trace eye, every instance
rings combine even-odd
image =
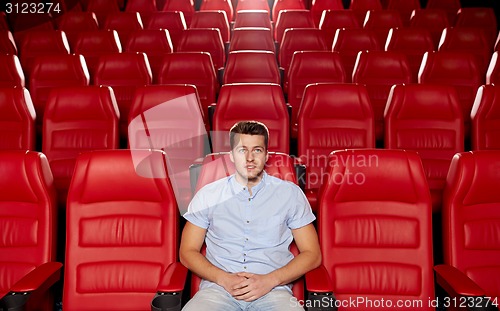
[[[246,149],[242,148],[237,150],[238,152],[239,153],[244,154],[242,153],[246,153]]]
[[[264,151],[262,149],[258,148],[253,150],[255,151],[253,152],[257,153],[261,153]]]

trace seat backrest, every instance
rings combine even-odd
[[[401,18],[400,14],[397,10],[389,9],[383,10],[372,10],[367,12],[366,19],[363,26],[366,29],[372,29],[376,34],[380,46],[384,47],[387,40],[388,33],[391,28],[399,28],[403,27],[403,22]]]
[[[119,12],[109,13],[106,18],[103,25],[100,27],[103,29],[107,29],[116,30],[123,46],[127,45],[129,38],[132,32],[143,29],[143,23],[140,14],[137,12],[132,12],[129,11],[125,12]]]
[[[58,29],[64,31],[68,39],[69,45],[72,50],[79,32],[84,31],[95,31],[99,29],[98,21],[94,13],[90,12],[75,11],[64,13],[58,20]]]
[[[269,15],[269,9],[265,10],[266,9],[246,9],[244,10],[238,10],[236,14],[234,28],[253,27],[261,27],[265,28],[272,29],[271,23]],[[245,3],[250,1],[238,1],[238,6],[241,3]],[[267,6],[267,1],[264,1],[265,3]],[[261,1],[257,1],[258,4]]]
[[[14,38],[12,34],[9,30],[0,30],[0,53],[4,54],[8,54],[17,55],[17,47]]]
[[[206,124],[208,124],[208,107],[212,104],[216,102],[216,95],[220,87],[214,68],[210,54],[207,52],[178,52],[167,54],[163,57],[162,66],[160,69],[159,75],[156,80],[160,84],[191,84],[196,86]]]
[[[419,0],[389,0],[387,4],[387,9],[391,9],[396,10],[400,13],[403,23],[404,27],[409,25],[411,16],[414,10],[417,10],[421,9],[421,5]]]
[[[358,21],[360,25],[363,25],[366,18],[366,15],[368,11],[373,10],[382,10],[383,8],[380,0],[350,0],[349,10],[350,8],[355,14]]]
[[[55,87],[78,86],[88,86],[90,78],[88,70],[83,55],[69,54],[67,55],[48,55],[38,56],[34,58],[32,67],[29,73],[29,81],[28,85],[36,111],[38,118],[38,122],[42,122],[45,106],[51,89]]]
[[[164,29],[168,30],[172,41],[174,51],[176,51],[180,38],[182,35],[183,30],[187,29],[187,27],[183,12],[179,11],[169,11],[165,12],[157,12],[150,14],[149,19],[145,23],[145,29],[150,29],[155,30]]]
[[[2,128],[0,135],[0,150],[35,150],[35,122],[36,114],[29,91],[22,87],[0,87],[0,128]]]
[[[273,38],[273,34],[269,28],[257,27],[244,27],[240,28],[237,28],[233,30],[232,38],[230,42],[229,48],[229,52],[240,50],[253,50],[268,51],[275,52],[275,46]]]
[[[65,207],[67,193],[74,169],[76,158],[80,153],[94,150],[107,149],[117,149],[119,145],[119,135],[118,131],[119,111],[111,88],[103,86],[54,87],[48,95],[43,121],[42,150],[47,157],[51,166],[60,206]]]
[[[221,10],[225,11],[226,13],[227,18],[229,22],[233,21],[235,16],[233,9],[232,1],[230,0],[203,0],[201,3],[200,7],[200,11]]]
[[[500,288],[497,281],[499,275],[498,270],[498,263],[500,259],[497,236],[490,234],[498,229],[499,207],[500,197],[496,187],[490,187],[500,182],[498,171],[500,163],[500,154],[498,150],[485,150],[460,153],[454,156],[447,179],[443,211],[443,235],[444,257],[445,263],[455,267],[477,284],[491,299],[497,301],[500,297]]]
[[[305,10],[306,8],[303,0],[277,0],[273,2],[272,13],[272,17],[271,15],[272,20],[276,23],[278,19],[279,15],[282,10]],[[312,28],[313,26],[314,28],[314,22],[313,24]]]
[[[392,86],[396,84],[407,84],[413,82],[408,60],[404,54],[400,52],[382,51],[361,51],[358,55],[352,78],[352,82],[366,85],[374,113],[376,137],[377,140],[382,140],[384,136],[384,111],[389,95]]]
[[[348,29],[358,29],[362,28],[362,24],[359,23],[352,10],[324,10],[321,16],[319,27],[324,33],[326,40],[327,46],[331,48],[335,35],[336,31],[343,28]]]
[[[468,27],[479,28],[484,29],[489,40],[495,40],[498,32],[497,27],[497,21],[495,13],[493,8],[489,7],[473,7],[469,8],[460,8],[457,12],[455,25],[454,26],[459,28],[464,27]]]
[[[72,48],[74,53],[83,55],[84,57],[92,79],[95,73],[97,66],[99,57],[104,54],[111,53],[118,53],[122,52],[122,45],[118,36],[118,33],[114,30],[98,30],[96,31],[85,31],[79,32]]]
[[[320,29],[312,28],[290,28],[285,30],[280,46],[278,58],[280,67],[284,68],[284,74],[286,75],[293,56],[294,52],[299,51],[325,51],[330,49],[326,46],[326,41],[322,32]]]
[[[162,8],[158,10],[162,12],[169,11],[178,11],[182,12],[186,23],[186,25],[190,25],[195,11],[194,6],[194,1],[192,0],[173,0],[169,1],[165,1],[163,8]]]
[[[437,9],[444,10],[446,13],[449,21],[451,25],[454,25],[456,20],[456,16],[458,11],[461,7],[461,3],[460,0],[428,0],[426,5],[426,9]]]
[[[454,154],[464,150],[464,132],[462,111],[455,90],[449,86],[416,84],[411,85],[396,85],[392,88],[387,103],[385,114],[385,147],[392,149],[401,149],[417,151],[422,160],[433,201],[433,208],[435,212],[440,210],[442,201],[442,193],[450,162]]]
[[[191,23],[189,28],[218,28],[223,42],[230,42],[230,28],[227,16],[225,11],[221,10],[215,10],[213,11],[198,11],[194,13]]]
[[[410,27],[423,28],[428,29],[431,33],[434,44],[435,49],[437,49],[441,36],[443,29],[444,29],[453,25],[449,20],[445,10],[439,9],[422,9],[420,10],[415,10],[412,14],[410,21]]]
[[[247,50],[245,51],[234,51],[229,53],[228,58],[224,72],[223,81],[224,84],[237,83],[272,83],[281,84],[281,78],[275,54],[270,51],[261,51]]]
[[[327,159],[329,154],[335,150],[358,148],[375,148],[374,119],[369,97],[365,86],[356,84],[328,83],[310,84],[306,87],[298,115],[298,156],[306,167],[306,189],[319,189],[322,183],[322,178],[327,170]]]
[[[117,0],[86,0],[87,4],[85,10],[85,11],[89,12],[93,12],[95,14],[98,21],[99,25],[104,25],[105,20],[108,14],[113,13],[121,11],[120,10]]]
[[[311,4],[311,8],[310,9],[315,25],[315,27],[319,27],[323,11],[327,10],[329,11],[344,10],[343,1],[341,0],[313,0]]]
[[[285,101],[281,87],[277,84],[251,83],[243,84],[227,84],[222,86],[218,98],[213,121],[212,147],[214,152],[230,151],[228,131],[237,122],[245,119],[263,122],[269,129],[271,139],[269,141],[269,151],[289,153],[289,117]]]
[[[2,276],[0,280],[0,298],[9,292],[10,287],[31,271],[41,264],[55,260],[56,250],[56,227],[57,211],[55,203],[55,193],[51,171],[46,156],[38,152],[22,150],[23,151],[0,151],[0,185],[2,189],[0,196],[0,233],[2,242],[0,246],[0,271]]]
[[[270,10],[269,3],[265,0],[239,0],[237,3],[236,10],[237,18],[240,11],[257,10],[263,10],[267,12],[268,21],[270,21]],[[238,26],[241,27],[243,26]]]
[[[178,225],[179,214],[171,185],[167,175],[164,153],[156,150],[104,150],[84,153],[78,157],[68,196],[66,235],[67,235],[63,296],[65,308],[72,309],[84,306],[95,306],[100,309],[110,310],[123,310],[129,308],[135,310],[150,310],[151,300],[156,292],[161,276],[169,265],[177,261],[178,251]]]
[[[370,29],[337,29],[335,35],[333,42],[332,50],[338,52],[342,60],[343,66],[346,73],[346,81],[348,82],[352,81],[352,76],[358,53],[361,51],[373,51],[382,50],[383,48],[377,40],[375,32]]]
[[[125,8],[125,11],[135,12],[139,12],[142,16],[147,15],[150,13],[157,12],[156,1],[154,0],[127,0]]]
[[[472,123],[471,130],[471,140],[472,150],[495,150],[500,149],[500,143],[497,138],[497,134],[500,129],[500,86],[496,85],[484,85],[480,87],[479,86],[475,99],[471,114],[471,119]]]
[[[310,11],[305,9],[303,10],[295,9],[293,10],[287,9],[285,10],[281,10],[279,14],[275,23],[274,32],[274,39],[277,43],[281,43],[284,32],[287,28],[314,28],[316,27]],[[302,0],[299,1],[302,2]]]
[[[398,300],[422,300],[419,306],[412,305],[409,309],[434,310],[424,302],[434,297],[431,206],[430,197],[420,159],[416,153],[397,150],[370,149],[336,151],[328,157],[328,172],[321,192],[318,222],[318,231],[324,266],[334,284],[335,297],[339,300],[349,300],[366,299],[353,308],[345,308],[345,310],[378,310],[380,306],[368,302],[384,299],[388,304],[395,306]]]
[[[499,51],[495,51],[492,56],[487,70],[486,73],[486,84],[499,84],[500,82],[500,72]]]
[[[0,54],[0,71],[3,73],[0,76],[0,87],[15,87],[13,86],[24,87],[25,85],[25,76],[18,57],[14,54]]]
[[[184,30],[179,42],[177,49],[180,52],[206,52],[210,53],[215,69],[217,70],[225,66],[225,49],[219,29],[215,28],[200,28],[198,29],[194,28],[190,29]]]

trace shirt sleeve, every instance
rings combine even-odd
[[[305,195],[299,187],[294,185],[294,190],[295,194],[293,202],[293,207],[290,212],[287,224],[290,229],[297,229],[309,224],[313,222],[316,218],[313,213],[310,205]]]
[[[186,220],[195,225],[204,229],[207,229],[209,225],[208,210],[209,210],[208,206],[203,198],[202,191],[199,191],[193,198],[188,206],[188,210],[183,216]]]

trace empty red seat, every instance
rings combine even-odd
[[[10,54],[17,55],[17,47],[14,38],[12,34],[9,30],[0,30],[0,53],[5,54]]]
[[[372,29],[375,33],[381,47],[384,47],[387,40],[388,31],[392,28],[399,28],[403,27],[403,23],[399,12],[395,10],[389,9],[384,10],[376,10],[368,11],[366,17],[363,28],[368,29]]]
[[[363,25],[366,17],[366,13],[371,10],[379,10],[383,9],[380,0],[350,0],[350,2],[349,9],[353,10],[360,25]]]
[[[310,8],[313,19],[316,27],[319,27],[323,11],[327,10],[329,11],[344,10],[343,1],[341,0],[313,0],[311,4],[311,8]]]
[[[272,29],[269,14],[269,10],[264,10],[260,9],[260,10],[255,9],[251,10],[245,9],[247,10],[241,10],[236,13],[234,28],[251,27],[260,27]],[[238,4],[246,2],[243,1],[239,1]],[[264,1],[266,4],[267,6],[267,1]]]
[[[206,52],[210,53],[215,69],[218,70],[225,66],[225,50],[220,31],[216,28],[202,28],[198,29],[190,29],[184,30],[176,51],[183,52]]]
[[[160,11],[167,12],[174,11],[178,11],[182,12],[187,26],[191,25],[191,21],[195,11],[194,8],[194,1],[192,0],[169,0],[171,1],[166,1],[163,7],[158,10]]]
[[[138,88],[134,96],[129,117],[129,148],[134,149],[158,149],[166,152],[168,172],[179,208],[185,212],[192,197],[189,173],[189,167],[198,159],[203,157],[208,153],[209,145],[200,103],[196,89],[193,85],[179,84],[175,85],[157,85]]]
[[[54,182],[57,192],[58,201],[61,208],[65,208],[68,189],[73,173],[76,157],[81,153],[94,150],[109,149],[115,149],[119,147],[119,135],[118,130],[119,112],[114,95],[110,87],[98,86],[85,86],[83,87],[62,87],[52,89],[48,98],[43,121],[42,150],[48,159],[54,176]]]
[[[100,57],[97,66],[94,79],[94,85],[103,85],[112,87],[120,112],[120,135],[124,140],[127,136],[127,131],[129,111],[136,88],[152,84],[152,73],[145,53],[123,52],[125,53],[107,54]]]
[[[125,8],[125,11],[132,12],[138,12],[140,15],[143,22],[146,23],[149,19],[151,14],[158,12],[156,0],[127,0]]]
[[[272,13],[272,20],[276,23],[278,19],[279,15],[282,10],[305,10],[306,8],[303,0],[277,0],[273,2]]]
[[[227,84],[222,86],[220,92],[215,110],[213,122],[212,142],[213,152],[229,151],[230,147],[228,134],[231,127],[237,122],[243,120],[254,120],[262,122],[268,127],[270,134],[273,139],[269,141],[269,151],[289,153],[289,116],[281,87],[277,84],[268,84],[247,83],[243,84]]]
[[[238,0],[237,3],[236,10],[237,16],[238,18],[238,12],[242,11],[253,10],[263,10],[267,12],[268,16],[268,20],[270,20],[270,14],[269,16],[270,10],[269,3],[265,0]]]
[[[3,73],[0,76],[0,87],[12,87],[16,86],[23,87],[25,86],[25,76],[23,71],[18,57],[14,54],[0,54],[0,71]]]
[[[22,87],[0,87],[0,126],[2,130],[0,134],[0,150],[35,150],[35,121],[36,115],[29,91]]]
[[[99,25],[104,25],[107,15],[111,13],[119,12],[120,8],[116,0],[86,0],[87,2],[85,10],[88,12],[92,12],[96,15]]]
[[[216,102],[216,95],[220,87],[209,52],[178,52],[176,53],[168,54],[164,56],[159,74],[156,80],[158,84],[191,84],[196,86],[202,107],[203,113],[205,120],[205,124],[208,125],[208,107]]]
[[[291,10],[287,9],[285,10],[281,10],[275,22],[274,33],[274,38],[277,43],[281,43],[284,32],[287,28],[316,28],[310,10],[301,10],[297,9]]]
[[[58,23],[58,29],[64,31],[68,39],[69,44],[72,49],[74,45],[79,33],[83,31],[94,31],[99,29],[97,18],[93,12],[86,12],[76,11],[74,12],[69,12],[65,13],[59,18]]]
[[[149,20],[145,24],[145,29],[156,29],[154,30],[164,29],[168,30],[172,41],[174,51],[176,51],[181,36],[183,31],[187,28],[183,13],[180,11],[170,11],[166,12],[157,12],[150,15]]]
[[[471,120],[472,124],[471,131],[471,142],[472,150],[500,150],[500,142],[497,138],[500,131],[500,86],[488,85],[479,86],[471,114]]]
[[[373,30],[365,29],[337,29],[333,43],[332,50],[338,52],[341,58],[344,69],[346,73],[346,82],[352,81],[352,76],[358,53],[363,50],[372,51],[382,50],[382,47],[378,41],[375,33]]]
[[[135,31],[143,29],[143,25],[142,20],[139,13],[135,12],[117,12],[108,14],[103,24],[101,25],[101,29],[116,30],[123,46],[127,45],[130,35]]]
[[[493,8],[489,7],[469,7],[467,8],[460,8],[457,12],[456,21],[454,26],[459,28],[464,27],[480,28],[485,31],[489,41],[495,40],[498,32],[497,27],[497,21],[495,13]]]
[[[23,4],[22,2],[17,4],[19,8],[17,13],[13,12],[7,15],[8,23],[9,21],[10,30],[13,32],[16,42],[24,41],[24,36],[33,31],[51,31],[55,30],[55,26],[52,19],[50,14],[46,13],[38,13],[34,12],[30,13],[22,10]],[[25,8],[27,6],[24,4]]]
[[[233,6],[231,1],[229,0],[203,0],[201,3],[200,7],[200,11],[221,10],[225,11],[227,18],[229,22],[233,21],[235,16],[233,10]]]
[[[225,11],[219,10],[217,11],[199,11],[194,14],[189,28],[215,28],[219,29],[220,34],[223,41],[225,43],[230,41],[230,28],[228,20]]]
[[[456,20],[456,16],[458,11],[461,7],[461,3],[460,0],[428,0],[426,5],[426,9],[438,9],[443,10],[447,13],[448,19],[451,25],[454,25]]]
[[[278,58],[280,67],[282,67],[285,75],[286,75],[294,53],[297,51],[325,51],[330,49],[326,46],[326,41],[321,30],[313,28],[292,28],[286,30],[280,45]]]
[[[168,30],[139,30],[132,32],[127,43],[123,49],[127,52],[144,52],[147,56],[152,71],[153,77],[157,77],[161,67],[164,55],[173,52],[173,48],[170,36]]]
[[[272,83],[281,84],[281,78],[275,54],[269,51],[255,51],[249,50],[247,51],[236,51],[230,52],[228,58],[226,66],[224,70],[223,84],[238,83]]]
[[[73,178],[68,195],[66,251],[63,296],[63,303],[66,309],[77,309],[83,306],[93,306],[102,310],[151,310],[151,301],[157,292],[166,293],[180,308],[180,298],[188,270],[178,263],[179,213],[170,181],[167,174],[164,153],[156,150],[106,150],[83,153],[77,160]]]
[[[229,52],[239,50],[253,50],[268,51],[275,52],[275,46],[272,33],[269,28],[257,27],[243,27],[241,28],[235,28],[233,32],[229,47]]]
[[[392,86],[396,84],[407,84],[413,82],[408,60],[404,54],[399,52],[381,51],[363,51],[359,53],[353,73],[353,82],[366,85],[374,113],[375,121],[375,133],[377,141],[382,141],[384,137],[384,111],[389,95]]]
[[[329,169],[327,165],[328,155],[335,150],[358,148],[375,148],[374,119],[369,97],[365,86],[356,84],[317,83],[306,86],[298,116],[298,157],[306,167],[306,179],[305,192],[309,202],[314,211],[318,211],[318,191],[322,184],[322,180]]]
[[[448,17],[445,10],[439,9],[422,9],[420,10],[415,10],[411,17],[410,22],[410,27],[424,28],[429,30],[433,39],[435,49],[437,50],[438,45],[440,41],[442,30],[453,25],[448,19]]]
[[[418,10],[421,9],[421,5],[419,0],[389,0],[387,4],[387,9],[392,10],[396,10],[399,12],[403,22],[404,27],[409,25],[411,16],[414,10]]]
[[[451,159],[455,153],[464,151],[464,132],[462,111],[456,94],[453,88],[445,86],[424,84],[414,84],[412,85],[396,85],[391,89],[385,113],[385,147],[392,149],[401,149],[417,151],[422,161],[430,191],[432,196],[433,212],[441,211],[443,190]]]
[[[0,196],[0,233],[2,237],[0,264],[0,305],[12,309],[19,309],[48,311],[53,310],[53,301],[50,288],[59,278],[62,264],[55,262],[57,234],[56,230],[57,220],[57,211],[55,203],[55,195],[50,168],[46,158],[42,153],[25,150],[21,151],[0,151],[0,186],[2,190]]]
[[[329,47],[331,47],[335,36],[336,31],[343,28],[348,29],[358,29],[362,28],[362,24],[359,23],[353,11],[351,10],[325,10],[322,14],[320,22],[319,27],[323,32],[325,36],[327,45]]]

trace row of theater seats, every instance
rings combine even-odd
[[[422,164],[416,152],[398,150],[365,149],[337,151],[327,156],[328,168],[320,198],[317,224],[323,258],[322,265],[294,283],[294,295],[301,303],[309,296],[308,310],[334,310],[339,303],[342,310],[376,310],[383,303],[399,309],[436,310],[435,289],[439,286],[446,290],[450,300],[480,301],[474,306],[489,304],[497,309],[500,289],[495,281],[499,278],[497,240],[498,222],[500,196],[493,185],[499,182],[500,151],[479,151],[458,153],[454,156],[447,176],[443,217],[444,264],[433,266],[433,255],[431,217],[432,205]],[[169,177],[166,155],[162,151],[132,150],[110,150],[84,153],[78,157],[68,199],[68,208],[66,222],[66,249],[64,267],[63,310],[82,310],[82,306],[104,310],[180,310],[182,291],[186,289],[187,269],[178,262],[179,216],[172,183]],[[26,310],[52,310],[49,287],[60,278],[61,264],[55,261],[56,209],[52,177],[46,157],[41,153],[30,151],[1,151],[0,156],[0,182],[2,186],[0,211],[3,224],[0,228],[2,238],[0,264],[0,307],[16,309],[27,301],[32,301]],[[196,188],[235,172],[226,154],[215,154],[204,158]],[[297,183],[292,160],[286,154],[271,154],[267,169],[270,174]],[[198,282],[193,275],[192,285]],[[192,286],[191,295],[198,289]],[[355,300],[355,305],[344,302]]]

